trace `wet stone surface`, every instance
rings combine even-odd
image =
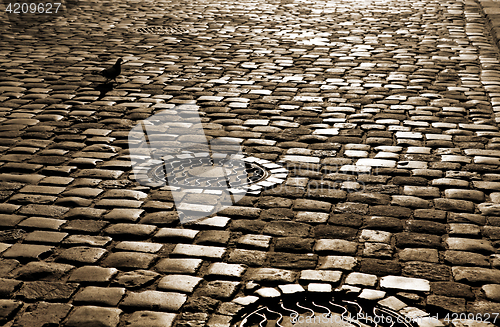
[[[396,311],[406,317],[440,314],[441,321],[429,321],[425,326],[490,326],[476,322],[452,323],[443,319],[448,312],[479,314],[499,312],[500,304],[500,76],[498,1],[453,0],[353,1],[339,0],[287,1],[180,1],[163,0],[152,2],[90,1],[64,1],[56,15],[1,13],[0,65],[0,323],[6,326],[97,326],[108,327],[231,326],[255,305],[308,294],[317,297],[334,295]],[[204,141],[222,140],[240,147],[243,160],[254,170],[249,186],[240,177],[232,190],[196,184],[227,178],[228,168],[201,167]],[[133,153],[143,134],[131,133],[136,126],[148,126],[148,144],[164,150],[152,161],[146,149]],[[177,170],[178,184],[166,185],[163,162],[190,162],[188,173]],[[123,59],[120,76],[108,83],[99,73],[119,58]],[[147,119],[161,112],[172,121],[166,130]],[[186,212],[208,218],[181,223]],[[150,177],[154,166],[157,185],[141,183]],[[205,137],[194,133],[198,120]],[[170,153],[176,148],[186,149],[186,153]],[[221,204],[232,205],[213,212]]]

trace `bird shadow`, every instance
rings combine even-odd
[[[94,89],[95,90],[100,92],[98,99],[99,100],[100,100],[105,97],[106,94],[114,89],[114,83],[112,82],[104,82],[106,83],[101,83],[95,86]]]

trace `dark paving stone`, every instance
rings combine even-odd
[[[221,300],[227,300],[233,297],[237,291],[239,287],[239,282],[232,282],[228,281],[214,280],[216,281],[211,281],[199,287],[197,292],[200,296],[209,297]]]
[[[103,260],[102,264],[107,267],[110,267],[126,269],[144,269],[148,268],[151,263],[156,257],[155,255],[142,253],[130,252],[119,252],[115,253],[111,253]]]
[[[459,283],[451,282],[431,282],[431,292],[437,295],[442,295],[452,297],[464,298],[469,299],[474,298],[474,294],[471,287],[467,285]]]
[[[280,236],[301,236],[306,237],[310,235],[311,231],[311,226],[302,223],[290,222],[271,222],[267,223],[263,231],[263,233],[271,235]]]
[[[148,291],[141,292],[129,292],[119,306],[130,308],[138,308],[150,310],[155,309],[159,309],[167,311],[177,311],[183,305],[186,300],[186,295],[178,293],[172,292]]]
[[[400,248],[411,247],[419,247],[438,248],[438,249],[442,247],[441,242],[441,237],[436,235],[417,233],[401,233],[396,235],[396,246]]]
[[[274,247],[275,251],[290,252],[311,252],[314,244],[314,239],[305,238],[297,237],[284,237],[280,238],[277,238]]]
[[[401,268],[397,261],[363,258],[360,262],[359,271],[364,273],[373,274],[381,276],[390,275],[399,275],[401,271]]]
[[[15,323],[18,327],[42,327],[47,326],[52,324],[57,325],[64,319],[72,308],[72,304],[55,303],[41,302],[37,302],[39,303],[30,304],[27,310],[19,316]]]
[[[36,300],[53,301],[66,301],[76,292],[79,287],[77,283],[50,282],[38,281],[30,281],[23,284],[21,288],[14,296],[30,301]]]
[[[451,268],[445,265],[439,265],[441,264],[422,262],[415,261],[411,262],[407,262],[402,265],[403,267],[402,272],[403,276],[418,278],[422,278],[434,281],[447,281],[451,279]]]
[[[273,252],[268,255],[268,260],[271,267],[291,269],[312,269],[316,267],[318,258],[317,259],[317,255],[301,254]]]
[[[22,302],[13,300],[6,300],[2,299],[1,301],[0,299],[0,322],[4,323],[8,321],[13,317],[23,304]]]

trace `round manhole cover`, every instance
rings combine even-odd
[[[208,192],[226,190],[232,193],[239,193],[258,194],[264,189],[271,188],[284,182],[288,175],[288,170],[282,166],[267,160],[251,157],[242,156],[236,160],[232,160],[230,155],[214,158],[207,153],[188,153],[180,155],[164,157],[162,161],[157,159],[144,160],[138,156],[133,159],[139,160],[134,167],[134,179],[143,185],[153,187],[169,186],[178,190],[201,189]]]
[[[247,188],[250,184],[254,184],[263,180],[269,176],[269,172],[255,163],[246,162],[239,160],[235,162],[231,161],[224,162],[223,164],[215,162],[209,157],[203,158],[190,158],[171,161],[156,165],[149,170],[148,175],[154,182],[165,182],[172,186],[180,187],[213,188],[225,188],[229,187],[235,189]],[[168,179],[166,178],[168,170]]]

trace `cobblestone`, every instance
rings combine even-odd
[[[147,309],[151,310],[157,308],[168,311],[174,311],[178,310],[183,305],[186,300],[186,295],[174,292],[146,291],[141,292],[132,292],[128,293],[122,302],[120,306],[127,307]]]
[[[64,325],[73,327],[85,325],[96,325],[110,327],[116,327],[119,322],[119,315],[123,312],[119,309],[111,308],[107,308],[92,306],[83,306],[81,307],[76,307],[71,313],[68,318],[68,319]]]
[[[84,304],[88,304],[108,306],[116,306],[125,294],[125,288],[120,288],[96,287],[90,286],[83,289],[75,295],[74,300],[75,303]]]
[[[163,313],[151,311],[136,311],[127,319],[126,323],[128,327],[168,327],[172,326],[173,322],[177,315],[173,313]]]
[[[114,275],[118,273],[118,270],[115,268],[105,268],[97,266],[82,266],[72,271],[70,275],[68,280],[71,282],[88,282],[101,283],[105,283],[109,282]]]
[[[52,324],[58,324],[65,318],[72,308],[72,305],[69,304],[55,303],[41,302],[31,304],[27,310],[19,316],[15,323],[20,327],[26,327],[30,326],[37,327],[41,327]]]
[[[433,1],[348,2],[343,0],[302,2],[204,2],[176,3],[161,0],[154,3],[116,3],[111,13],[104,2],[78,8],[66,1],[57,17],[0,14],[6,23],[1,37],[0,130],[0,227],[0,300],[6,301],[1,323],[7,326],[225,326],[237,323],[248,305],[278,300],[307,290],[315,296],[346,293],[381,304],[410,316],[440,312],[498,312],[500,221],[499,57],[496,1]],[[137,125],[148,129],[148,143],[164,146],[169,155],[182,145],[186,157],[200,150],[200,138],[182,134],[183,127],[191,130],[199,114],[207,139],[225,137],[242,145],[243,157],[265,168],[267,174],[233,206],[223,208],[216,216],[180,225],[178,208],[192,208],[203,189],[187,187],[177,194],[167,186],[145,186],[135,179],[134,167],[145,158],[133,155],[130,144],[140,140],[128,133]],[[190,33],[162,35],[138,34],[137,26],[178,24]],[[119,55],[124,61],[121,73],[113,83],[105,83],[92,73],[115,62]],[[166,132],[147,119],[163,110],[176,119]]]

